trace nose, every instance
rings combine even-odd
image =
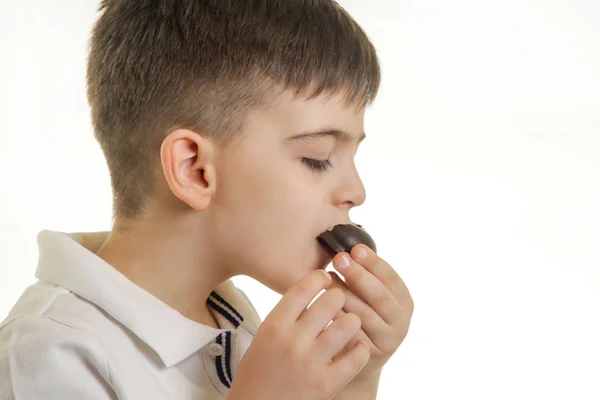
[[[348,168],[348,172],[337,182],[333,195],[333,202],[336,207],[348,210],[354,207],[362,205],[366,199],[366,190],[355,166],[354,161],[352,161],[352,168]]]

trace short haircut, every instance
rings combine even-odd
[[[344,92],[348,104],[364,108],[373,102],[380,84],[380,66],[375,48],[357,22],[335,0],[103,0],[100,5],[101,14],[95,24],[91,35],[87,71],[87,93],[95,136],[104,153],[110,174],[113,193],[113,214],[114,218],[137,219],[143,213],[146,200],[154,191],[155,172],[160,164],[160,145],[168,133],[177,128],[186,128],[203,135],[226,147],[238,135],[250,110],[268,106],[270,99],[288,89],[311,99],[324,92]]]

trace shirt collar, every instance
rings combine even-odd
[[[39,254],[36,278],[63,287],[99,307],[130,330],[156,352],[167,368],[183,360],[199,350],[212,341],[220,334],[229,329],[216,329],[190,320],[128,279],[121,273],[95,254],[107,237],[108,232],[67,233],[44,230],[37,235]],[[241,325],[254,335],[260,323],[260,318],[244,293],[236,287],[230,279],[215,288],[207,301],[209,309],[222,328],[236,329]]]

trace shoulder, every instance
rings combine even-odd
[[[96,339],[88,333],[44,316],[23,315],[15,318],[0,328],[0,382],[11,383],[0,391],[0,398],[9,387],[14,391],[13,395],[19,394],[25,398],[41,392],[53,399],[52,391],[56,391],[57,396],[61,393],[103,393],[96,398],[110,398],[110,375],[102,347]]]
[[[0,327],[0,349],[4,350],[7,346],[19,346],[36,345],[46,343],[69,343],[71,346],[76,345],[84,345],[92,350],[98,350],[99,343],[93,336],[81,330],[54,319],[45,315],[38,316],[30,315],[21,315],[8,322]],[[10,338],[9,342],[5,341]]]
[[[32,363],[28,365],[44,363],[62,362],[70,358],[79,358],[94,362],[98,370],[107,370],[103,349],[100,344],[92,335],[45,316],[21,316],[2,326],[0,330],[0,360],[8,358],[13,361],[20,361],[14,365],[28,367],[23,362]]]
[[[104,332],[113,328],[114,323],[100,307],[64,288],[48,283],[39,282],[30,286],[26,289],[13,307],[5,320],[0,323],[0,332],[10,332],[14,330],[33,330],[37,332],[48,330],[52,331],[59,330],[61,334],[88,338],[91,342],[101,337]],[[50,335],[49,340],[54,336]]]

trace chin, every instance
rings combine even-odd
[[[325,270],[332,261],[335,253],[327,250],[315,240],[314,245],[308,252],[312,252],[312,256],[297,265],[287,264],[290,269],[284,272],[278,269],[277,278],[274,276],[263,276],[264,280],[258,279],[260,281],[272,290],[282,295],[292,286],[305,276],[317,269]]]
[[[332,258],[330,257],[328,257],[325,261],[321,262],[317,265],[315,269],[320,269],[325,270],[329,265],[332,261]]]

